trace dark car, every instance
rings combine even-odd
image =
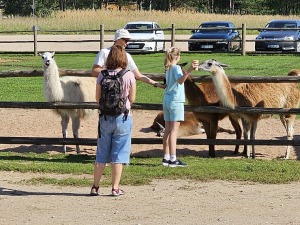
[[[300,28],[300,20],[271,20],[265,27],[266,29],[261,30],[260,34],[256,37],[255,46],[255,51],[291,51],[300,52],[300,42],[296,42],[300,39],[300,34],[299,29],[294,29],[296,28]],[[283,30],[283,28],[295,28],[288,30]]]
[[[216,50],[231,51],[240,50],[241,44],[240,39],[241,41],[240,35],[235,26],[232,22],[222,21],[218,21],[216,22],[205,22],[200,25],[198,30],[191,31],[194,33],[190,38],[188,43],[188,47],[189,51],[210,50]],[[221,28],[227,28],[222,30]],[[217,28],[219,29],[212,29]]]

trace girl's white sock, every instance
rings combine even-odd
[[[164,154],[164,159],[166,160],[170,160],[170,154]]]
[[[176,161],[176,155],[172,155],[171,154],[170,159],[172,162]]]

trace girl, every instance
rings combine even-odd
[[[163,106],[165,125],[165,132],[163,138],[163,144],[164,156],[162,162],[163,166],[176,167],[184,167],[188,165],[176,158],[176,149],[177,135],[180,123],[180,121],[184,121],[184,108],[185,96],[184,83],[187,78],[192,70],[198,66],[195,61],[192,62],[187,72],[186,71],[183,75],[181,67],[177,64],[180,59],[180,48],[172,47],[166,51],[165,54],[164,64],[166,72],[165,74],[166,78],[166,88],[164,94],[163,102]]]

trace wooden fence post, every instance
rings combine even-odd
[[[242,56],[245,56],[246,54],[246,25],[244,22],[242,25]]]
[[[33,29],[34,43],[34,56],[37,56],[38,55],[37,50],[37,36],[38,26],[36,25],[34,25],[32,29]]]
[[[104,24],[100,24],[100,50],[104,48]]]
[[[175,26],[176,25],[172,24],[171,40],[171,47],[175,46]]]

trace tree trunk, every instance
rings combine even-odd
[[[60,0],[60,10],[65,11],[66,11],[66,0]]]

